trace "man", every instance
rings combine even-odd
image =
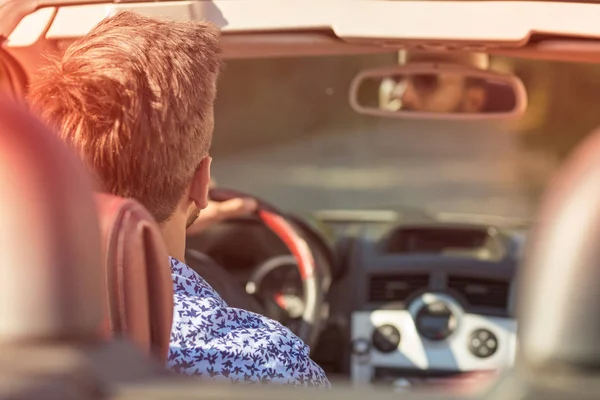
[[[462,76],[454,74],[443,74],[439,75],[429,74],[418,74],[400,79],[385,79],[380,86],[380,107],[389,111],[408,110],[442,113],[457,112],[477,112],[484,106],[486,94],[481,81],[477,80],[468,80]],[[489,68],[489,57],[483,53],[456,53],[412,50],[410,51],[399,51],[398,56],[398,64],[441,62],[455,63],[484,70]]]
[[[435,113],[476,113],[483,110],[487,99],[486,82],[482,79],[467,77],[455,74],[418,74],[406,77],[384,80],[380,88],[382,98],[381,107],[387,110],[394,111],[404,110],[421,111]]]
[[[408,110],[435,113],[505,113],[511,111],[515,108],[517,100],[512,87],[501,81],[490,80],[473,76],[466,76],[453,73],[444,73],[434,74],[430,73],[391,78],[382,80],[379,86],[379,108],[389,111]],[[490,61],[488,55],[483,53],[456,53],[425,51],[400,51],[398,60],[400,64],[405,64],[421,62],[430,63],[448,63],[459,64],[482,70],[488,70]]]
[[[285,327],[265,317],[228,306],[206,281],[184,263],[186,228],[191,227],[208,203],[211,158],[209,152],[213,130],[213,105],[216,93],[216,84],[221,64],[218,45],[219,31],[207,23],[163,21],[129,13],[120,13],[103,21],[86,36],[68,48],[60,60],[42,72],[30,89],[30,103],[48,123],[56,127],[65,141],[79,153],[103,191],[119,196],[136,198],[149,210],[160,224],[170,255],[175,294],[175,309],[168,366],[184,374],[238,382],[270,382],[303,386],[330,387],[322,369],[310,359],[308,347]]]

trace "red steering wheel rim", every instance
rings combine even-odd
[[[303,281],[313,276],[315,272],[315,262],[312,253],[304,240],[296,233],[294,228],[280,215],[275,214],[267,210],[259,209],[257,212],[259,217],[266,226],[278,236],[290,251],[297,261],[300,274]]]

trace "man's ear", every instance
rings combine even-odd
[[[210,187],[210,170],[212,158],[208,156],[202,159],[194,175],[190,189],[189,195],[190,199],[195,203],[197,207],[201,210],[207,207],[208,203],[208,198]]]
[[[465,102],[463,104],[463,111],[467,113],[474,113],[481,112],[485,103],[486,99],[486,92],[485,88],[481,87],[473,87],[466,90]]]

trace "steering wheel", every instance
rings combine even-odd
[[[209,196],[211,200],[221,202],[236,198],[253,198],[257,204],[256,217],[279,238],[288,249],[292,256],[276,257],[265,262],[256,267],[250,281],[256,291],[265,276],[276,268],[293,265],[297,270],[302,283],[302,301],[304,306],[299,319],[299,323],[295,326],[294,333],[310,346],[314,344],[317,337],[322,320],[322,309],[324,301],[324,293],[320,280],[321,275],[317,269],[318,265],[315,261],[315,256],[305,240],[301,236],[291,223],[272,205],[254,196],[234,190],[221,188],[211,189]]]

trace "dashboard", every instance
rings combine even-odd
[[[401,378],[427,379],[451,376],[473,371],[495,370],[510,366],[514,358],[516,343],[516,324],[514,312],[515,271],[523,243],[524,229],[501,228],[487,224],[439,221],[422,213],[372,210],[319,212],[306,217],[288,216],[303,232],[309,246],[327,260],[327,307],[318,342],[312,349],[312,357],[332,376],[350,377],[353,382],[387,384]],[[271,258],[289,254],[277,237],[256,220],[249,218],[223,223],[189,240],[188,246],[209,255],[232,274],[240,285],[245,285],[255,268]],[[290,295],[302,290],[299,276],[288,269],[270,277],[271,286],[280,285]]]

